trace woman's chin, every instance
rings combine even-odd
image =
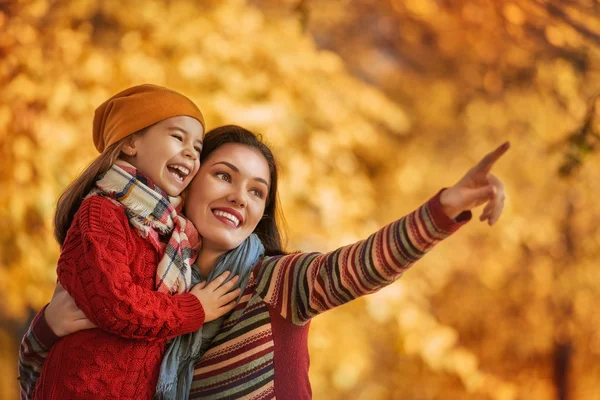
[[[224,253],[233,249],[237,248],[243,241],[238,239],[238,240],[222,238],[215,239],[211,240],[209,237],[203,236],[203,240],[202,249],[214,252]]]

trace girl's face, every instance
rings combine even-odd
[[[189,184],[198,171],[200,165],[199,156],[202,149],[204,130],[202,124],[194,118],[186,116],[177,116],[162,121],[150,127],[143,134],[132,135],[130,140],[123,146],[124,159],[133,165],[143,173],[170,196],[178,196]]]
[[[240,245],[255,229],[264,213],[270,186],[270,173],[267,161],[257,149],[238,143],[227,143],[213,151],[204,161],[186,196],[186,215],[195,225],[203,239],[202,249],[223,253]]]

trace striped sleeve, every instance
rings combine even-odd
[[[18,373],[20,384],[20,400],[30,400],[33,396],[33,392],[49,350],[60,338],[53,332],[47,323],[44,314],[47,305],[34,318],[22,340],[19,351]]]
[[[328,253],[301,253],[265,258],[256,270],[257,288],[259,295],[285,318],[297,325],[303,325],[316,315],[367,294],[375,292],[399,278],[404,272],[438,243],[447,237],[471,219],[471,212],[463,212],[455,221],[446,216],[440,203],[440,192],[417,210],[386,226],[366,239]]]

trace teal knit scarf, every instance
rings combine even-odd
[[[156,391],[156,398],[163,400],[177,400],[189,398],[195,365],[202,355],[206,351],[214,337],[217,335],[226,316],[223,316],[215,320],[205,323],[198,331],[174,338],[168,344],[162,361],[160,373]],[[264,247],[256,234],[251,234],[241,245],[220,257],[206,279],[208,283],[226,271],[231,271],[230,279],[239,274],[239,279],[236,285],[243,292],[246,286],[253,268],[264,254]],[[194,265],[192,269],[192,286],[205,280],[199,274],[198,268]]]

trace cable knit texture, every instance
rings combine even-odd
[[[198,330],[204,321],[204,312],[198,299],[192,294],[172,295],[155,291],[156,266],[161,257],[147,240],[140,237],[130,225],[122,207],[99,195],[85,200],[76,214],[64,244],[58,264],[58,276],[61,283],[74,299],[77,305],[98,328],[78,332],[62,339],[50,350],[33,395],[34,399],[151,399],[154,395],[161,361],[167,340],[172,337]]]

